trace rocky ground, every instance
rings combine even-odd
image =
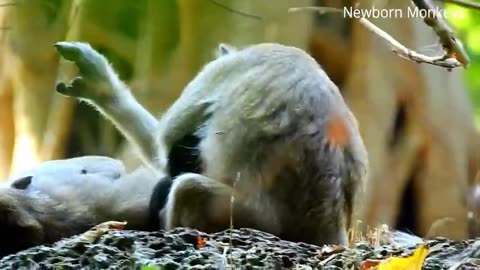
[[[171,231],[148,232],[130,231],[111,231],[101,236],[96,241],[89,241],[75,237],[63,240],[51,246],[40,246],[0,259],[0,269],[142,269],[146,270],[161,269],[357,269],[367,269],[365,262],[376,261],[393,256],[410,256],[422,240],[418,238],[391,234],[388,243],[374,245],[359,241],[354,248],[344,248],[336,246],[319,247],[302,243],[283,241],[272,235],[249,229],[230,230],[210,235],[191,229],[179,228]],[[458,242],[438,238],[433,240],[426,241],[429,251],[428,255],[423,264],[424,269],[480,269],[480,240],[473,240]]]

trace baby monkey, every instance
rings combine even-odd
[[[240,49],[220,44],[218,57],[206,65],[186,87],[180,96],[158,121],[137,102],[126,85],[122,83],[106,59],[88,44],[73,42],[59,42],[55,46],[62,57],[75,63],[81,75],[68,84],[60,83],[56,87],[59,93],[84,100],[93,105],[117,127],[137,148],[142,158],[150,167],[160,171],[169,171],[170,176],[174,178],[165,206],[158,202],[156,212],[163,228],[192,227],[209,233],[229,228],[232,213],[234,227],[248,227],[271,233],[287,240],[317,244],[347,244],[347,229],[351,225],[354,211],[367,175],[368,157],[354,116],[344,101],[338,89],[314,59],[301,49],[272,43],[259,44]],[[172,157],[172,152],[186,141],[193,142],[194,149],[182,160]],[[155,201],[155,191],[151,201]]]
[[[127,221],[127,229],[150,230],[158,227],[151,224],[148,208],[149,204],[149,198],[159,178],[150,171],[142,168],[138,169],[131,173],[126,173],[121,161],[106,157],[98,156],[84,156],[68,159],[47,161],[27,171],[22,171],[10,176],[5,183],[0,184],[0,258],[27,248],[43,244],[49,244],[71,236],[85,232],[94,226],[103,222],[112,220]]]

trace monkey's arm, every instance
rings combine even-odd
[[[66,96],[73,97],[86,101],[95,107],[107,118],[112,121],[119,130],[139,151],[141,158],[149,165],[157,168],[163,169],[161,165],[156,164],[158,154],[154,135],[157,128],[158,122],[155,117],[151,114],[136,100],[127,86],[123,83],[104,57],[89,45],[85,43],[73,42],[58,42],[55,45],[60,55],[67,60],[74,62],[79,70],[80,76],[71,81],[68,85],[62,82],[58,83],[56,88],[57,92]]]

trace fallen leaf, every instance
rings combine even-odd
[[[392,257],[381,262],[379,264],[377,269],[380,270],[422,270],[422,268],[424,261],[427,256],[429,251],[427,246],[423,245],[419,246],[412,255],[408,257]]]
[[[205,246],[206,242],[209,239],[207,238],[206,238],[198,236],[197,239],[197,248],[203,248]]]
[[[337,245],[326,245],[322,247],[321,252],[323,256],[328,255],[334,254],[336,253],[340,253],[344,251],[345,251],[345,247],[344,247]]]
[[[361,263],[360,270],[372,270],[377,269],[377,267],[381,261],[382,260],[367,260]]]
[[[77,239],[78,240],[84,242],[94,243],[95,242],[104,234],[112,230],[123,230],[127,223],[128,222],[108,221],[97,225],[91,229],[84,233],[80,235]]]

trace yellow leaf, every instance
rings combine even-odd
[[[424,244],[415,250],[415,252],[411,256],[407,257],[393,257],[381,262],[378,266],[377,270],[421,270],[423,265],[424,261],[428,254],[428,249]]]

